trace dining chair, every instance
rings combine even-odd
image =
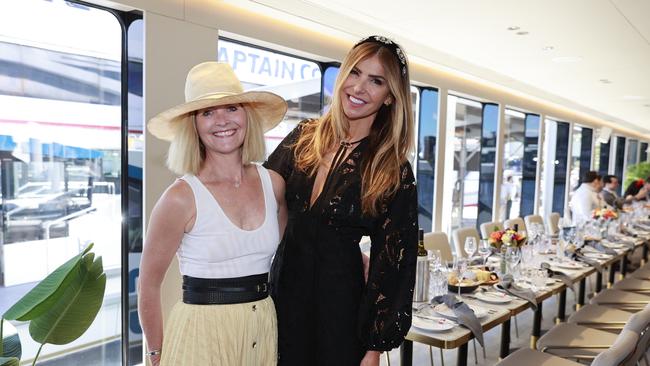
[[[503,228],[503,224],[504,223],[495,221],[496,222],[486,222],[481,224],[480,227],[481,235],[483,239],[488,239],[491,233],[498,230],[502,230]]]

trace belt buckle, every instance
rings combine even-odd
[[[267,289],[267,284],[266,282],[260,285],[259,283],[256,287],[256,289],[258,293],[267,292],[268,288]]]

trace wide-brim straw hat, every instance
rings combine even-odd
[[[166,140],[173,140],[178,124],[185,123],[191,123],[191,116],[192,112],[206,108],[224,105],[237,104],[246,104],[256,115],[256,120],[260,122],[265,132],[276,126],[283,118],[287,110],[287,104],[283,98],[273,93],[264,91],[252,91],[244,92],[242,85],[229,64],[217,62],[204,62],[193,67],[187,75],[185,89],[185,103],[176,106],[162,112],[149,120],[147,127],[154,136]]]

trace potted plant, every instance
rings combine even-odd
[[[6,336],[3,328],[8,327],[13,328],[7,320],[29,321],[29,332],[32,339],[41,344],[32,363],[34,366],[45,343],[60,345],[69,343],[77,339],[87,330],[94,320],[102,304],[106,285],[106,276],[103,269],[102,259],[90,251],[93,246],[92,242],[83,251],[66,262],[40,282],[35,287],[3,314],[0,320],[0,366],[18,366],[21,355],[20,341],[14,328]]]

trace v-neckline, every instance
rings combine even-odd
[[[215,205],[220,212],[225,218],[228,224],[242,232],[248,233],[252,233],[258,231],[266,225],[268,219],[266,197],[267,193],[266,188],[263,181],[262,174],[260,170],[260,166],[255,165],[259,180],[262,187],[264,210],[264,219],[261,224],[257,227],[253,229],[248,230],[241,227],[234,222],[226,212],[222,206],[219,202],[217,198],[204,183],[200,180],[198,176],[195,176],[200,185],[201,185],[212,198]]]
[[[327,186],[328,179],[331,175],[335,174],[342,166],[346,164],[352,154],[358,149],[367,141],[367,137],[361,140],[353,149],[348,152],[339,165],[335,167],[331,166],[328,168],[328,172],[324,178],[325,180],[318,195],[316,197],[313,202],[311,201],[314,191],[316,180],[318,173],[316,175],[311,181],[311,187],[308,200],[309,206],[308,212],[311,212],[321,199],[328,187],[331,183]],[[334,161],[331,162],[334,163]]]

